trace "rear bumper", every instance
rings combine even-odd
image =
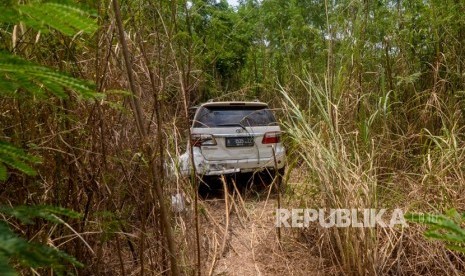
[[[199,162],[196,168],[197,174],[202,175],[220,175],[234,173],[243,173],[248,172],[259,171],[263,170],[267,168],[275,168],[274,159],[270,158],[259,159],[232,160],[218,161],[211,161],[203,160],[203,162]],[[276,156],[276,163],[278,169],[284,168],[284,155],[279,155],[281,156]]]
[[[273,157],[262,158],[258,159],[245,159],[231,160],[211,161],[205,159],[198,148],[193,148],[195,168],[196,170],[196,174],[201,175],[210,176],[237,173],[243,173],[256,171],[260,171],[266,169],[282,169],[285,165],[285,153],[284,148],[281,146],[276,148],[275,154],[276,160],[276,165]],[[190,163],[189,152],[187,152],[180,157],[181,173],[184,175],[189,175],[191,166]]]

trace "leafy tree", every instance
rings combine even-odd
[[[240,80],[240,72],[246,61],[247,54],[251,41],[252,34],[247,29],[247,25],[232,8],[228,5],[226,1],[193,1],[190,15],[192,19],[192,39],[197,44],[198,56],[197,60],[201,65],[204,72],[207,76],[211,76],[219,85],[218,89],[223,90],[234,90],[239,88]],[[207,97],[215,95],[207,92]]]

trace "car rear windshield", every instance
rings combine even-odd
[[[265,106],[210,106],[208,107],[201,107],[194,121],[194,127],[232,127],[240,125],[244,127],[253,126],[264,126],[277,125],[277,124],[272,112]]]

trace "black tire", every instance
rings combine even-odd
[[[273,169],[267,169],[263,171],[258,174],[258,179],[263,186],[264,184],[264,187],[269,187],[270,185],[274,186],[271,188],[276,192],[281,191],[279,192],[283,192],[285,191],[284,182],[285,167],[282,168],[277,170]]]
[[[213,180],[213,178],[208,176],[197,176],[197,191],[200,197],[203,198],[208,198],[213,192],[212,186]]]

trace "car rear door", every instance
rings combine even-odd
[[[203,143],[200,148],[205,159],[213,161],[248,159],[255,159],[270,158],[272,155],[272,144],[262,144],[265,133],[276,132],[277,134],[280,130],[272,113],[264,104],[261,105],[245,105],[241,106],[235,105],[202,107],[205,109],[199,111],[195,119],[194,126],[192,130],[193,135],[207,137],[211,136],[215,143]]]

